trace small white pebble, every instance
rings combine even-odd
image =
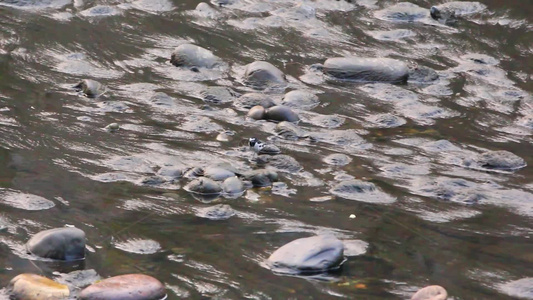
[[[348,217],[351,219],[355,219],[356,217],[356,215],[354,214],[352,214]]]

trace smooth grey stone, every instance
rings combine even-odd
[[[250,171],[244,174],[244,178],[249,181],[251,181],[254,187],[260,187],[271,186],[273,182],[279,181],[278,180],[278,174],[274,171],[263,169],[260,169],[256,170]]]
[[[330,58],[325,61],[323,70],[325,74],[338,78],[362,81],[377,82],[406,82],[408,78],[408,74],[409,70],[407,66],[404,62],[398,60],[387,58],[370,58],[348,57],[338,57],[334,58]]]
[[[525,167],[526,163],[522,158],[508,151],[500,150],[502,151],[490,151],[479,155],[476,160],[479,165],[483,168],[491,169],[508,170],[513,170]]]
[[[157,175],[174,179],[182,178],[184,174],[186,169],[184,167],[164,166],[158,170]]]
[[[251,118],[255,120],[261,120],[265,118],[266,112],[265,108],[261,106],[255,106],[251,108],[247,114],[247,117]]]
[[[224,193],[227,194],[239,194],[243,193],[246,189],[244,183],[237,177],[235,176],[225,179],[222,185]]]
[[[252,63],[247,65],[245,70],[244,79],[245,83],[255,88],[263,89],[270,86],[275,86],[286,85],[286,78],[282,71],[273,65],[267,62],[263,61],[256,61]]]
[[[418,291],[412,296],[411,300],[446,300],[447,298],[447,292],[443,287],[436,285],[431,285],[433,286],[428,286],[423,288]]]
[[[215,104],[219,104],[228,103],[234,101],[240,94],[227,87],[219,86],[215,86],[213,87],[209,87],[201,93],[202,97],[202,100],[208,103]]]
[[[343,251],[344,247],[343,242],[332,236],[327,235],[325,236],[316,236],[298,239],[291,242],[283,246],[274,252],[267,260],[268,265],[275,271],[283,273],[300,272],[321,272],[339,268],[344,259]]]
[[[216,66],[221,63],[221,60],[210,51],[201,47],[191,44],[182,44],[175,49],[171,56],[170,62],[174,65],[178,67],[195,67],[212,68]]]
[[[258,152],[259,154],[274,155],[281,153],[281,152],[280,148],[275,145],[271,144],[265,144],[265,146]]]
[[[303,167],[293,157],[286,155],[278,155],[274,156],[266,155],[260,155],[256,158],[258,165],[264,165],[268,164],[269,166],[281,171],[293,173],[299,172]]]
[[[220,166],[211,166],[204,169],[204,176],[214,180],[217,181],[223,181],[228,178],[233,177],[237,174],[231,171]]]
[[[275,128],[274,130],[276,134],[288,140],[298,140],[299,138],[303,138],[308,136],[306,132],[293,123],[285,121],[281,121],[283,122],[278,123]]]
[[[106,91],[106,86],[102,84],[97,81],[89,79],[84,79],[75,86],[73,87],[77,90],[83,93],[88,97],[91,98],[95,98],[105,93]]]
[[[213,180],[205,177],[202,177],[195,179],[186,185],[184,188],[187,191],[200,194],[210,194],[214,195],[216,194],[220,194],[222,190],[220,184]]]
[[[289,108],[284,106],[274,106],[272,107],[271,107],[266,110],[264,118],[268,120],[271,120],[281,122],[281,121],[296,122],[300,120],[297,114]]]
[[[215,205],[210,207],[204,208],[198,210],[196,215],[199,217],[205,218],[213,220],[225,220],[235,215],[235,211],[229,205],[225,204],[218,204],[220,205]]]
[[[42,231],[33,236],[26,244],[26,248],[28,252],[39,257],[60,260],[70,261],[84,259],[85,257],[85,233],[81,229],[66,227],[64,228],[58,228]]]
[[[84,300],[160,300],[166,298],[166,293],[165,286],[158,280],[150,276],[139,274],[126,274],[105,279],[91,285],[80,292],[77,299]]]

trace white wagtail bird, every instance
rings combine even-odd
[[[254,137],[250,137],[252,138],[249,138],[249,147],[255,152],[259,154],[266,154],[273,155],[278,154],[282,151],[276,146],[271,144],[267,144],[261,141]]]

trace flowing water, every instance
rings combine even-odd
[[[487,150],[508,150],[533,165],[533,110],[531,73],[533,66],[533,4],[529,1],[482,0],[482,8],[448,25],[429,19],[429,7],[440,3],[416,0],[415,14],[390,13],[397,1],[367,0],[341,1],[282,1],[236,0],[224,6],[210,4],[211,10],[195,10],[198,0],[0,0],[0,287],[5,287],[14,276],[27,271],[55,278],[74,270],[94,270],[85,275],[106,277],[129,273],[145,273],[164,282],[170,298],[259,299],[406,299],[420,287],[438,283],[455,299],[507,299],[525,286],[514,281],[533,277],[533,168],[501,172],[468,167],[463,162]],[[218,198],[210,204],[199,201],[182,189],[187,179],[159,184],[150,180],[161,167],[202,166],[225,161],[240,169],[254,169],[253,153],[243,150],[243,140],[253,136],[274,144],[300,164],[279,171],[281,182],[271,188],[251,189],[237,199]],[[238,96],[253,90],[243,85],[244,66],[256,60],[266,60],[284,71],[290,84],[285,91],[266,91],[277,102],[285,92],[298,89],[317,95],[320,105],[299,110],[301,128],[322,138],[286,140],[275,137],[274,123],[245,119],[246,112],[233,104]],[[327,232],[345,241],[348,258],[341,270],[320,278],[278,276],[262,263],[275,250],[294,239]],[[334,56],[393,57],[414,66],[434,68],[440,77],[429,84],[410,81],[404,85],[331,81],[310,67]],[[22,246],[36,232],[69,224],[87,232],[87,257],[83,264],[65,265],[29,259]],[[221,69],[198,72],[176,68],[168,62],[173,48],[188,41],[213,51],[226,63]],[[339,182],[350,178],[371,181],[377,189],[369,195],[357,196],[331,188]],[[107,85],[107,93],[96,99],[85,98],[71,88],[87,77]],[[227,220],[211,220],[198,217],[205,206],[228,203],[237,213]],[[118,122],[120,129],[111,133],[103,127]],[[226,131],[230,141],[217,141],[216,136]]]

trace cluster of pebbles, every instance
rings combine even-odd
[[[280,180],[280,175],[273,169],[280,168],[288,172],[297,173],[301,168],[296,160],[281,153],[278,147],[270,145],[258,152],[255,158],[256,168],[239,169],[229,164],[215,164],[190,168],[177,168],[167,167],[160,169],[156,177],[144,180],[148,183],[187,179],[184,189],[202,202],[209,203],[222,196],[229,199],[241,197],[248,189],[270,187]],[[283,89],[289,84],[284,72],[267,61],[255,61],[245,66],[243,83],[258,92],[245,94],[238,99],[240,107],[247,109],[246,115],[249,119],[276,122],[275,131],[278,137],[288,141],[307,138],[313,141],[325,140],[320,133],[306,131],[298,126],[301,118],[295,109],[310,110],[321,103],[315,95],[301,91],[290,91],[278,105],[260,91]],[[340,268],[345,260],[345,243],[332,235],[318,235],[295,240],[279,248],[266,259],[265,265],[276,273],[302,276],[334,271]],[[345,81],[404,84],[410,80],[421,81],[434,81],[438,76],[433,70],[426,68],[409,68],[407,63],[396,59],[367,57],[333,57],[325,60],[323,64],[313,65],[311,69],[330,79]],[[99,299],[162,299],[166,297],[165,286],[155,278],[141,274],[128,274],[109,278],[96,282],[75,293],[78,299],[94,300]],[[57,228],[38,233],[26,243],[27,252],[36,257],[60,261],[75,261],[85,259],[85,232],[75,228]],[[71,287],[34,274],[20,274],[11,281],[10,288],[13,297],[20,299],[59,299],[71,297]],[[198,74],[227,64],[209,50],[193,44],[182,44],[171,53],[170,64]],[[513,171],[524,167],[526,163],[523,159],[507,151],[487,151],[474,157],[458,158],[453,162],[466,168],[490,171]],[[395,199],[382,192],[375,184],[363,180],[347,179],[331,187],[330,194],[353,200],[380,203],[393,203]],[[453,24],[461,15],[479,11],[485,7],[477,5],[465,6],[458,1],[430,8],[430,17],[444,24]],[[376,13],[378,17],[388,19],[402,18],[411,21],[423,18],[427,15],[427,10],[418,10],[408,3],[400,3]],[[196,215],[213,220],[225,220],[236,214],[229,205],[220,204],[199,210]],[[105,85],[90,79],[85,79],[74,87],[89,98],[99,98],[107,92]],[[439,286],[428,286],[415,293],[411,298],[416,300],[447,299],[447,291]],[[383,128],[403,126],[405,120],[389,114],[370,116],[371,122]],[[334,154],[325,158],[329,164],[342,166],[350,163],[351,158],[343,154]],[[196,10],[205,14],[214,13],[214,9],[206,3],[200,3]],[[114,132],[121,127],[114,122],[105,128]],[[221,6],[231,5],[233,1],[214,1]],[[339,137],[337,143],[354,142],[345,137]],[[530,127],[531,119],[524,118],[521,122]],[[215,96],[205,101],[221,102]],[[300,9],[305,12],[305,6]]]

